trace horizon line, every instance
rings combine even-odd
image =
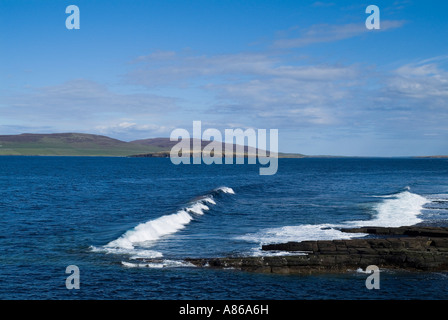
[[[298,152],[287,152],[279,151],[278,154],[291,155],[302,155],[309,158],[327,158],[331,157],[338,158],[448,158],[448,154],[444,155],[443,154],[435,155],[411,155],[389,156],[382,156],[378,155],[374,156],[360,155],[339,155],[325,154],[309,155]],[[129,143],[137,141],[146,140],[163,139],[167,139],[171,141],[169,137],[164,137],[160,136],[149,138],[144,138],[129,140],[125,140],[114,138],[104,134],[91,133],[81,132],[68,131],[66,132],[40,133],[25,132],[17,134],[0,134],[0,136],[9,136],[32,135],[51,135],[74,134],[79,134],[96,136],[100,136],[104,137],[122,142]],[[201,139],[202,142],[211,142],[214,140],[207,140]],[[245,147],[259,149],[256,147],[250,147],[245,144],[243,146]],[[187,139],[198,140],[200,139],[194,138],[189,138]],[[227,142],[218,141],[225,144]],[[0,149],[2,146],[0,144]]]

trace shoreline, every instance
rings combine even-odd
[[[344,232],[363,233],[376,236],[344,240],[325,240],[279,243],[261,246],[264,251],[296,252],[298,255],[287,255],[252,257],[234,257],[185,259],[185,261],[197,267],[207,267],[221,269],[231,268],[243,271],[262,273],[287,274],[343,273],[360,269],[365,270],[368,265],[375,265],[382,269],[393,269],[423,272],[439,272],[448,271],[448,227],[421,227],[417,226],[405,227],[368,227],[340,229]]]

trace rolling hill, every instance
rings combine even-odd
[[[134,154],[163,151],[162,148],[129,143],[105,136],[79,133],[57,133],[53,134],[31,134],[9,135],[0,135],[0,155],[31,155],[54,156],[126,156]]]
[[[178,142],[172,141],[168,138],[158,138],[138,140],[127,142],[101,135],[78,133],[31,134],[30,132],[18,135],[0,135],[0,155],[18,155],[29,156],[33,155],[44,156],[125,156],[148,157],[168,157],[171,149]],[[305,156],[298,154],[287,154],[279,153],[279,157],[283,157],[300,158]],[[245,147],[245,154],[256,154],[257,150],[251,147]],[[202,148],[207,145],[210,141],[201,141]],[[224,153],[225,147],[224,142],[222,146]]]

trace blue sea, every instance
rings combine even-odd
[[[275,300],[310,299],[448,299],[448,273],[436,273],[381,270],[380,289],[367,290],[365,283],[367,275],[359,270],[350,270],[345,274],[303,275],[277,275],[249,273],[231,269],[221,270],[193,267],[184,260],[189,257],[259,256],[275,254],[261,251],[262,244],[294,241],[359,237],[363,235],[342,233],[338,228],[367,225],[388,226],[416,225],[448,226],[448,159],[371,158],[311,159],[279,159],[278,173],[271,176],[259,176],[259,165],[173,165],[169,159],[147,158],[67,157],[21,157],[0,156],[0,299],[217,299],[262,299]],[[79,267],[79,289],[67,289],[66,280],[70,275],[65,270],[70,264]]]

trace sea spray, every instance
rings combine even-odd
[[[184,210],[181,210],[176,213],[164,216],[138,225],[134,228],[128,231],[119,238],[108,243],[105,247],[108,248],[117,248],[133,249],[136,244],[143,245],[145,242],[158,240],[162,236],[174,233],[182,229],[193,219],[191,215]]]
[[[220,191],[224,193],[233,194],[235,194],[234,190],[232,188],[223,186],[223,187],[216,188],[214,191],[216,192],[220,192]]]
[[[358,233],[346,233],[337,229],[343,225],[329,224],[319,224],[315,225],[307,224],[306,225],[288,226],[265,229],[255,233],[239,236],[235,239],[242,240],[261,244],[260,245],[276,243],[283,243],[291,241],[301,242],[299,241],[322,240],[347,239],[364,236],[364,234]]]
[[[163,256],[160,252],[148,250],[155,242],[164,236],[173,234],[183,229],[197,216],[203,215],[206,211],[210,210],[210,205],[217,205],[213,197],[220,193],[235,194],[234,189],[224,186],[215,189],[208,194],[197,198],[185,207],[172,214],[165,215],[155,219],[139,224],[135,227],[127,231],[118,238],[101,247],[90,247],[94,251],[104,251],[108,253],[121,254],[131,254],[133,258],[159,258]]]
[[[427,198],[411,192],[409,187],[406,187],[404,191],[395,194],[384,196],[375,196],[383,199],[372,207],[375,212],[374,216],[371,220],[351,221],[347,221],[340,224],[321,224],[313,225],[309,224],[293,226],[285,226],[281,227],[264,229],[257,232],[236,237],[237,240],[241,240],[258,243],[260,247],[253,249],[252,254],[256,256],[265,255],[261,250],[261,245],[276,243],[283,243],[293,241],[334,240],[358,238],[367,235],[362,233],[350,233],[339,231],[343,228],[367,226],[397,227],[413,225],[422,221],[419,217],[424,205],[430,201]]]
[[[153,268],[157,269],[164,268],[169,268],[190,267],[194,267],[196,266],[188,262],[176,260],[168,260],[164,259],[159,261],[145,262],[133,262],[121,261],[121,263],[124,267],[133,268]]]
[[[407,190],[394,195],[382,196],[383,200],[375,205],[373,208],[375,212],[373,219],[365,221],[357,221],[347,222],[347,226],[366,226],[366,225],[386,227],[397,227],[414,225],[422,221],[418,216],[420,215],[424,205],[430,201],[422,196],[411,192]]]

